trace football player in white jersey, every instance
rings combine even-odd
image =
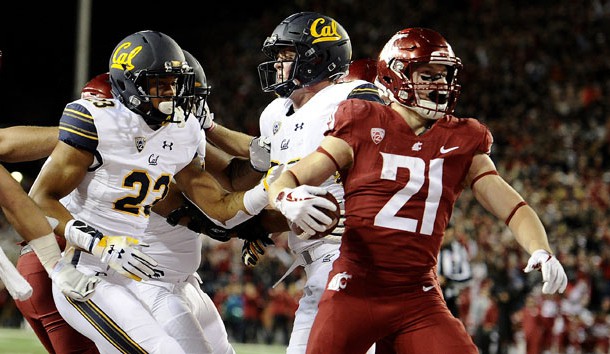
[[[82,271],[101,276],[102,280],[90,300],[83,303],[76,303],[58,293],[53,285],[55,303],[66,321],[95,342],[101,352],[158,353],[184,353],[179,343],[166,332],[145,307],[125,286],[131,281],[152,278],[160,278],[164,275],[157,269],[157,262],[139,250],[140,238],[146,229],[152,205],[171,194],[170,181],[175,180],[178,187],[213,218],[228,226],[237,224],[262,210],[267,203],[263,187],[248,192],[228,194],[210,175],[202,171],[196,151],[202,139],[199,123],[182,112],[178,103],[192,94],[193,75],[178,44],[166,34],[153,31],[141,31],[126,37],[115,48],[110,59],[110,78],[114,99],[92,100],[77,100],[67,105],[60,121],[60,141],[43,167],[31,190],[31,195],[47,213],[60,221],[55,231],[65,236],[69,244],[77,247],[65,253]],[[69,193],[70,198],[65,207],[58,201]]]
[[[280,23],[265,41],[262,50],[271,59],[258,66],[263,91],[274,92],[279,96],[266,107],[260,117],[260,135],[269,137],[271,149],[271,166],[289,166],[316,149],[324,137],[330,116],[341,101],[350,98],[366,99],[381,102],[375,87],[372,83],[361,80],[339,83],[335,82],[346,74],[352,53],[349,36],[342,26],[332,18],[315,12],[304,12],[291,15]],[[289,232],[288,245],[297,257],[289,272],[298,266],[303,266],[307,277],[302,299],[300,299],[287,352],[289,354],[305,353],[308,338],[321,295],[325,287],[332,264],[339,254],[340,237],[330,236],[315,240],[304,240]],[[343,187],[336,178],[330,178],[322,186],[333,194],[342,205]]]
[[[149,309],[155,318],[169,334],[177,340],[186,353],[201,354],[234,354],[235,352],[229,341],[225,326],[215,305],[211,299],[201,288],[201,280],[197,273],[201,260],[202,239],[201,234],[179,224],[173,226],[157,213],[153,212],[149,217],[149,224],[142,238],[143,242],[149,245],[146,252],[159,263],[158,269],[164,273],[163,278],[146,280],[139,282],[130,282],[129,287],[132,291]],[[195,73],[194,105],[185,109],[192,109],[193,115],[203,123],[208,117],[209,113],[205,106],[209,90],[205,73],[201,65],[195,57],[187,51],[184,52],[186,60]],[[202,164],[205,164],[206,148],[205,135],[199,146],[198,153]],[[257,173],[259,181],[261,176]]]

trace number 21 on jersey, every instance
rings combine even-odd
[[[430,161],[428,176],[425,175],[426,163],[423,159],[415,157],[384,153],[382,151],[383,165],[380,178],[388,180],[396,181],[398,168],[405,168],[409,169],[410,177],[406,185],[395,194],[390,199],[378,213],[375,218],[373,225],[394,229],[417,233],[419,227],[419,233],[426,235],[431,235],[433,231],[438,207],[442,192],[443,159],[434,159]],[[403,208],[415,194],[419,192],[424,184],[426,177],[429,181],[428,186],[428,194],[425,203],[424,211],[422,220],[397,216],[396,214]]]

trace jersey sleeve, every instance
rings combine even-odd
[[[478,147],[477,146],[477,150],[488,155],[492,154],[491,153],[491,149],[493,142],[493,136],[492,134],[486,125],[482,124],[479,125],[480,129],[482,130],[483,136]]]
[[[352,145],[352,139],[354,128],[353,126],[354,120],[352,119],[355,105],[360,102],[357,100],[346,100],[341,102],[331,117],[331,121],[329,124],[330,129],[324,134],[339,138],[347,142],[348,144]]]
[[[78,102],[72,102],[65,107],[59,124],[59,140],[76,148],[83,149],[93,153],[96,151],[98,144],[98,139],[97,130],[95,126],[93,117],[87,108]]]
[[[363,84],[356,87],[348,94],[347,99],[351,99],[355,98],[374,102],[383,103],[383,102],[379,94],[378,88],[372,84],[367,82]]]

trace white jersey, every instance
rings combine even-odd
[[[148,224],[151,206],[166,195],[172,177],[190,163],[195,156],[202,139],[199,125],[196,119],[187,119],[185,127],[181,128],[176,124],[167,124],[156,130],[151,129],[142,118],[115,99],[99,100],[87,100],[81,99],[69,104],[64,111],[60,124],[60,140],[76,147],[90,151],[95,154],[95,160],[82,182],[71,194],[66,206],[75,218],[83,221],[107,235],[124,235],[141,238]],[[88,258],[97,264],[97,257],[82,253],[84,258]]]
[[[271,142],[271,148],[270,157],[272,166],[283,164],[289,167],[310,153],[316,150],[324,138],[324,134],[329,128],[328,124],[332,115],[341,101],[346,99],[353,89],[364,84],[371,84],[365,81],[357,80],[351,82],[331,85],[325,88],[312,97],[306,104],[295,112],[292,107],[292,101],[288,98],[277,98],[268,105],[262,113],[259,121],[261,135],[269,137]],[[311,240],[303,240],[297,237],[294,233],[290,231],[288,242],[290,248],[297,253],[301,250],[310,247],[315,243],[323,243],[325,239]],[[342,185],[338,182],[336,177],[331,177],[321,185],[331,192],[341,204],[343,200],[344,193]]]

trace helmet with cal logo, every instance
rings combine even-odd
[[[109,67],[110,81],[113,95],[123,103],[131,110],[141,115],[148,124],[157,124],[173,120],[175,104],[170,105],[168,109],[161,111],[153,105],[151,98],[158,98],[172,102],[192,97],[194,81],[192,68],[186,63],[182,49],[172,38],[160,32],[154,31],[140,31],[126,37],[115,47],[110,58]],[[150,94],[150,88],[161,80],[170,77],[175,78],[176,88],[172,96],[154,96]]]
[[[342,26],[332,18],[315,12],[301,12],[290,16],[282,21],[265,41],[261,51],[272,60],[259,64],[258,69],[263,91],[268,92],[275,91],[280,97],[288,97],[296,89],[314,84],[324,80],[333,80],[342,76],[346,73],[351,59],[352,53],[351,43],[348,34]],[[276,64],[282,65],[288,63],[292,64],[290,76],[277,81]],[[280,51],[287,48],[297,53],[294,61],[281,61],[277,59]]]

